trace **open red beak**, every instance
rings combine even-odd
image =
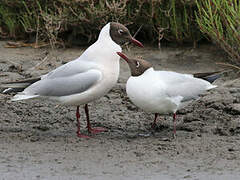
[[[144,47],[143,44],[134,38],[132,36],[131,42],[140,47]]]
[[[128,57],[122,53],[121,52],[117,52],[118,55],[122,58],[128,62]]]

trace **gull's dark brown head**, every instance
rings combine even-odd
[[[110,35],[113,41],[119,45],[122,45],[127,42],[131,42],[140,47],[143,47],[142,43],[138,41],[134,38],[131,35],[128,29],[123,25],[119,23],[113,22],[111,22],[110,25]]]
[[[152,67],[152,64],[149,62],[143,59],[138,58],[136,59],[131,59],[129,58],[124,54],[120,52],[117,52],[117,54],[127,62],[129,66],[131,71],[131,75],[134,76],[139,76],[143,74],[146,70]]]

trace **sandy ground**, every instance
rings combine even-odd
[[[135,107],[128,99],[125,92],[125,83],[130,74],[125,62],[121,61],[121,72],[118,84],[113,88],[109,94],[90,104],[90,117],[93,126],[106,127],[108,131],[92,136],[88,139],[81,139],[76,136],[75,107],[56,106],[55,102],[44,100],[35,100],[16,102],[8,102],[10,96],[0,95],[0,179],[12,180],[41,179],[73,179],[116,180],[129,179],[133,180],[150,179],[184,179],[191,180],[240,179],[240,81],[237,73],[227,73],[214,83],[220,87],[207,93],[198,101],[179,111],[177,118],[177,137],[174,141],[171,137],[173,125],[171,116],[163,116],[159,119],[157,128],[152,131],[151,126],[154,116]],[[52,51],[48,49],[18,48],[12,49],[2,47],[6,42],[0,42],[0,82],[44,74],[52,69],[81,55],[83,50],[77,48]],[[189,47],[179,48],[165,48],[161,50],[150,48],[140,49],[131,47],[131,51],[124,51],[130,56],[139,55],[152,62],[156,69],[165,69],[188,73],[213,71],[223,69],[213,62],[224,62],[225,58],[221,51],[210,45],[203,45],[195,50]],[[85,116],[81,108],[83,126],[85,126]],[[87,134],[86,127],[82,131]],[[43,60],[47,54],[47,59]]]

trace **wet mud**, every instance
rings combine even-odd
[[[9,101],[11,95],[0,95],[0,179],[105,179],[188,179],[238,179],[240,175],[240,82],[237,72],[228,72],[215,82],[218,87],[205,94],[198,100],[178,112],[177,117],[177,139],[172,139],[173,124],[171,115],[160,116],[155,129],[150,128],[154,115],[140,110],[130,102],[125,91],[125,83],[130,74],[126,63],[121,60],[121,71],[118,83],[107,95],[96,101],[89,104],[90,115],[92,126],[106,127],[107,131],[99,134],[93,135],[88,139],[80,139],[76,135],[75,107],[60,106],[55,102],[43,99],[14,102]],[[83,49],[76,48],[55,50],[47,49],[20,48],[12,49],[3,47],[6,42],[2,41],[0,45],[0,82],[41,75],[81,55]],[[123,51],[130,56],[141,56],[153,63],[156,69],[161,69],[189,73],[206,72],[220,70],[227,67],[215,65],[215,62],[226,62],[226,58],[220,50],[211,45],[203,45],[195,49],[189,47],[156,49],[148,47],[144,49],[130,48],[130,51]],[[82,106],[81,111],[82,132],[87,133],[84,110]]]

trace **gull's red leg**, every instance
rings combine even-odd
[[[101,132],[106,131],[106,129],[104,128],[99,127],[93,128],[91,127],[90,118],[89,120],[89,115],[88,104],[85,104],[85,112],[87,120],[87,124],[88,132],[91,133],[95,134]]]
[[[173,136],[175,139],[176,135],[176,113],[174,113],[173,116],[173,122],[174,124],[173,127],[174,125],[173,130]]]
[[[77,125],[77,136],[81,138],[88,138],[90,137],[82,134],[81,135],[80,128],[80,118],[79,107],[78,105],[76,111]]]
[[[158,115],[158,113],[155,113],[155,118],[153,123],[152,126],[153,130],[156,126],[156,123]]]

